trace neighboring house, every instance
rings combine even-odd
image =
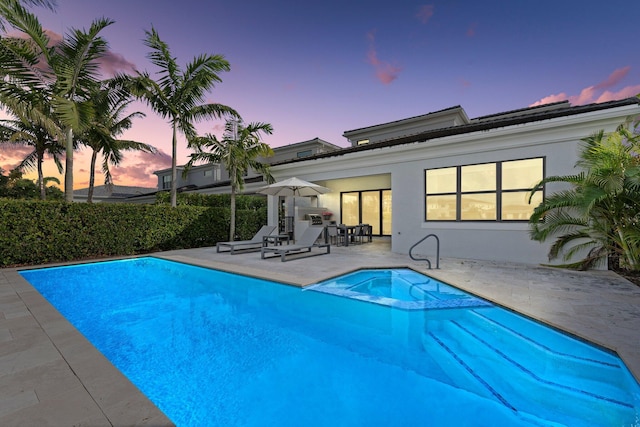
[[[228,173],[222,164],[210,163],[191,167],[183,178],[184,166],[177,166],[178,184],[178,191],[194,192],[211,194],[216,193],[226,193],[230,191]],[[341,149],[342,148],[319,138],[315,138],[310,140],[274,148],[274,155],[260,160],[266,163],[272,164],[324,154]],[[250,192],[254,189],[264,185],[262,175],[250,170],[245,179],[245,192]],[[154,172],[158,177],[158,189],[168,191],[171,187],[171,168]]]
[[[563,102],[470,119],[459,106],[420,116],[345,132],[353,146],[328,153],[272,164],[272,173],[278,181],[294,176],[331,188],[332,192],[318,197],[317,204],[334,214],[332,219],[345,224],[370,223],[376,235],[391,236],[392,252],[405,253],[424,236],[433,233],[440,238],[441,256],[462,258],[532,263],[546,263],[551,240],[542,244],[529,239],[528,217],[544,194],[550,194],[561,188],[560,184],[548,184],[528,205],[527,198],[533,186],[545,176],[573,174],[580,149],[580,140],[601,129],[612,131],[626,120],[640,115],[639,99],[629,99],[575,107]],[[269,195],[269,224],[277,224],[281,200]],[[435,241],[431,239],[417,247],[417,253],[435,255]]]
[[[107,202],[123,202],[132,197],[147,194],[155,194],[156,188],[129,186],[113,185],[111,186],[102,185],[94,187],[93,200],[94,203]],[[89,187],[73,191],[73,202],[86,202],[88,197]]]

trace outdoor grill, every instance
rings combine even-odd
[[[310,225],[323,225],[323,223],[322,216],[318,214],[308,214],[309,221]]]

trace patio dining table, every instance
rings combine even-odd
[[[356,229],[359,225],[349,225],[341,224],[337,226],[339,231],[344,237],[344,246],[349,246],[350,242],[354,242],[356,234]],[[367,224],[360,224],[359,226],[365,228],[364,236],[368,237],[367,238],[368,242],[372,242],[372,227]]]

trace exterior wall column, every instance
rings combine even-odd
[[[278,202],[279,198],[278,196],[268,195],[267,198],[267,206],[268,210],[267,217],[267,225],[272,226],[278,226],[278,213],[279,209]]]

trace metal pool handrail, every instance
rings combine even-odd
[[[410,258],[415,261],[426,261],[428,264],[428,268],[431,269],[431,261],[426,258],[416,258],[412,253],[413,249],[418,245],[430,237],[434,237],[436,240],[436,269],[439,269],[439,262],[440,242],[438,236],[434,234],[429,234],[424,237],[417,242],[410,248],[409,253]]]

